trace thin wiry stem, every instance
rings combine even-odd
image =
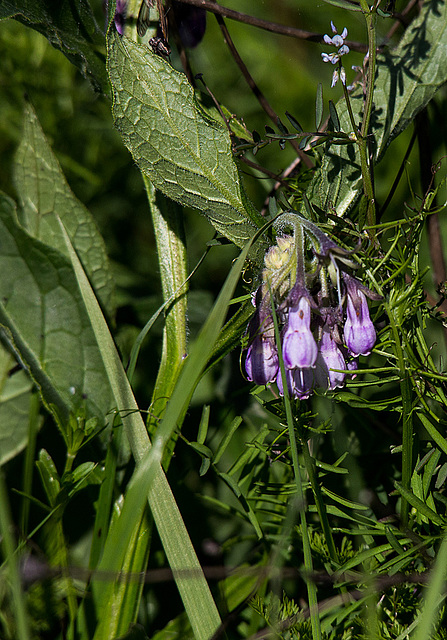
[[[236,48],[223,19],[221,15],[216,14],[216,18],[224,37],[225,41],[229,48],[248,85],[264,110],[276,126],[278,120],[278,116],[254,80]],[[309,168],[313,167],[314,163],[312,161],[304,152],[300,150],[298,144],[293,139],[290,142],[305,165]]]
[[[203,8],[212,13],[278,34],[303,40],[324,44],[323,34],[308,31],[260,19],[222,6],[210,0],[179,0],[181,3]],[[365,53],[368,47],[363,43],[345,40],[351,50]]]

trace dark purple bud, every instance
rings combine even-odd
[[[311,316],[311,304],[309,298],[304,296],[299,299],[298,304],[290,308],[287,328],[283,340],[283,351],[284,363],[287,369],[304,368],[314,367],[317,356],[318,350],[315,340],[310,328]]]
[[[200,42],[205,34],[206,26],[206,10],[202,8],[183,4],[181,2],[173,1],[172,6],[175,15],[175,19],[180,37],[184,46],[190,48],[196,47]]]
[[[368,306],[365,295],[362,290],[358,290],[354,296],[348,290],[347,303],[347,318],[344,328],[344,336],[347,347],[353,356],[366,355],[370,354],[376,340],[376,332],[373,324],[370,318]]]
[[[329,327],[325,324],[321,339],[319,343],[319,351],[316,363],[316,385],[330,390],[344,386],[345,374],[334,370],[337,369],[346,369],[346,363],[344,357],[331,332]]]
[[[314,372],[309,368],[302,369],[286,370],[286,377],[289,394],[293,397],[301,400],[306,399],[311,395],[314,385]],[[278,370],[277,381],[278,391],[282,397],[284,394],[284,390],[281,372]]]
[[[127,0],[117,0],[115,14],[114,18],[115,26],[119,34],[122,36],[124,32],[124,26],[126,18],[127,10]]]

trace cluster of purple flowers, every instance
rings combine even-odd
[[[259,385],[266,385],[276,381],[280,395],[284,394],[284,384],[279,363],[278,346],[276,341],[273,314],[277,316],[281,337],[281,349],[285,370],[287,387],[291,396],[302,399],[307,398],[315,388],[332,389],[343,386],[347,375],[356,369],[358,356],[370,354],[376,340],[376,332],[369,314],[367,298],[376,299],[381,298],[347,272],[346,267],[354,268],[355,264],[349,258],[349,252],[341,248],[314,224],[295,214],[286,214],[279,218],[281,225],[295,228],[294,236],[278,235],[277,244],[270,248],[265,257],[261,284],[255,293],[253,300],[256,311],[248,326],[249,345],[245,358],[245,370],[248,379]],[[313,257],[306,260],[306,237]]]

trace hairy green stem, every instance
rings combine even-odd
[[[356,134],[360,157],[364,191],[367,203],[366,210],[366,220],[368,225],[374,225],[376,220],[376,210],[374,190],[370,165],[368,157],[368,144],[367,140],[368,136],[373,106],[374,87],[376,68],[376,9],[370,9],[366,0],[361,0],[360,4],[365,17],[367,29],[368,41],[368,49],[369,53],[365,101],[364,106],[362,122],[360,127],[360,131]]]
[[[177,381],[187,349],[187,286],[186,247],[181,210],[179,206],[155,190],[149,180],[143,175],[150,207],[157,247],[157,252],[160,268],[160,275],[164,301],[174,300],[166,310],[161,361],[153,394],[147,423],[149,434],[154,433],[162,416]],[[165,451],[164,466],[168,465],[173,452],[174,439]]]

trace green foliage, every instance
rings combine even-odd
[[[221,37],[209,18],[203,44],[186,54],[170,33],[171,57],[162,59],[144,40],[134,41],[140,2],[128,4],[126,36],[119,36],[111,18],[116,4],[109,2],[108,17],[90,2],[8,2],[1,4],[4,70],[0,70],[2,157],[0,208],[0,637],[8,640],[145,638],[218,640],[269,637],[287,640],[445,639],[447,570],[447,466],[445,350],[445,273],[442,269],[444,224],[446,131],[446,2],[431,0],[406,15],[404,3],[328,0],[336,25],[350,30],[352,60],[362,65],[360,81],[339,100],[319,80],[325,69],[310,37],[273,56],[263,36],[248,65],[262,70],[262,87],[253,94],[275,96],[279,118],[266,107],[274,125],[261,136],[266,117],[247,105],[236,70],[219,49]],[[360,357],[355,377],[346,378],[346,385],[300,400],[243,380],[246,351],[252,337],[246,328],[255,311],[251,299],[270,239],[279,234],[274,217],[293,208],[338,244],[338,254],[373,293],[370,311],[378,336],[371,356]],[[312,31],[330,30],[326,12],[307,0],[299,0],[300,21]],[[256,6],[256,13],[274,22],[296,22],[296,1]],[[319,257],[309,244],[303,253],[308,273],[316,276],[337,264],[330,252]],[[217,99],[214,105],[189,82],[199,69]],[[231,25],[233,40],[252,43],[249,25]],[[277,344],[287,310],[284,296],[275,321]],[[66,60],[49,55],[49,43],[64,55],[84,77],[74,76]],[[389,32],[395,9],[410,23]],[[414,125],[420,154],[405,152]],[[244,0],[237,9],[253,14],[253,3]],[[315,276],[312,297],[325,294]],[[392,185],[401,168],[407,184]],[[343,56],[341,61],[351,80],[350,58]],[[150,8],[153,33],[160,17]],[[369,61],[359,57],[362,46],[370,49]],[[387,32],[392,42],[380,46]]]

